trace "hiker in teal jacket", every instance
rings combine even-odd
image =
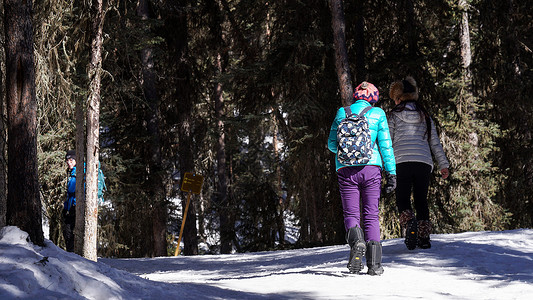
[[[68,150],[65,159],[67,166],[67,171],[69,175],[67,183],[67,198],[64,203],[64,207],[62,212],[63,222],[63,234],[65,241],[66,251],[70,252],[74,252],[74,230],[76,218],[76,197],[75,193],[76,187],[76,154],[74,150]]]
[[[350,253],[348,268],[352,273],[358,273],[362,268],[361,259],[366,253],[367,259],[368,273],[372,275],[379,275],[383,273],[383,269],[381,265],[381,253],[379,211],[379,202],[381,191],[381,173],[383,168],[387,179],[386,192],[394,191],[395,183],[396,165],[385,112],[380,107],[373,107],[363,115],[367,120],[373,145],[372,155],[367,164],[353,165],[345,165],[341,163],[336,155],[336,168],[343,210],[345,228],[347,232],[347,241],[350,247]],[[355,89],[354,96],[355,103],[350,106],[352,114],[359,114],[366,108],[374,105],[379,100],[379,90],[371,83],[364,82]],[[338,150],[337,130],[341,121],[347,116],[344,108],[340,108],[331,126],[328,142],[328,149],[336,154]],[[363,213],[363,224],[360,223],[360,209]],[[363,207],[360,208],[360,198]]]
[[[392,174],[396,174],[396,165],[387,121],[385,112],[380,107],[375,107],[365,114],[365,115],[369,123],[372,140],[376,142],[374,146],[373,156],[367,165],[374,165],[379,167]],[[331,152],[337,153],[337,129],[339,124],[346,116],[343,108],[340,108],[337,112],[335,119],[331,127],[328,142],[328,147]],[[366,107],[371,105],[367,100],[358,100],[350,106],[353,113],[358,113]],[[336,160],[336,170],[346,166]],[[381,156],[378,150],[378,145],[381,150]]]

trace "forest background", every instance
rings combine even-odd
[[[184,173],[189,171],[206,177],[201,195],[194,195],[186,219],[183,254],[190,255],[201,253],[197,244],[207,241],[210,252],[254,251],[344,243],[345,233],[332,153],[326,147],[330,126],[337,109],[343,105],[337,72],[330,1],[321,0],[299,1],[212,0],[138,1],[105,0],[104,7],[100,133],[100,158],[108,189],[98,217],[98,255],[109,257],[159,256],[173,253],[182,218],[174,199],[184,202],[188,196],[178,189]],[[388,84],[409,75],[418,80],[420,99],[432,114],[451,165],[451,178],[442,181],[435,169],[429,195],[431,218],[437,232],[452,232],[530,228],[533,224],[533,144],[532,140],[533,106],[530,98],[533,93],[533,8],[527,0],[469,1],[344,1],[346,49],[354,86],[367,79],[380,89],[380,106],[387,112],[394,104],[388,96]],[[41,202],[50,227],[50,240],[63,247],[60,216],[66,192],[65,151],[75,148],[76,121],[75,104],[87,99],[91,15],[89,1],[38,0],[32,1],[38,120],[37,151]],[[400,236],[400,230],[393,195],[383,195],[381,205],[382,239]],[[299,237],[295,245],[284,242],[286,218],[298,224]],[[6,199],[7,161],[0,160],[0,197]],[[6,108],[2,100],[2,159],[7,156]],[[2,52],[2,74],[6,70]]]

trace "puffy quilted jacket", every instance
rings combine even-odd
[[[405,162],[420,162],[425,163],[433,167],[432,153],[434,156],[440,169],[449,168],[449,163],[441,144],[433,120],[431,120],[431,137],[428,143],[427,129],[427,125],[424,117],[421,116],[420,112],[416,110],[416,102],[407,102],[403,111],[391,113],[388,120],[390,133],[392,139],[395,158],[397,164]]]
[[[375,165],[385,169],[385,170],[391,174],[396,174],[396,164],[386,116],[384,111],[378,107],[374,107],[365,114],[368,121],[371,134],[372,141],[375,141],[372,156],[370,160],[366,165]],[[340,108],[337,112],[336,116],[331,126],[328,141],[328,149],[336,154],[338,145],[337,140],[337,129],[340,123],[346,116],[344,108]],[[350,106],[351,111],[356,114],[360,113],[365,107],[370,106],[370,103],[364,100],[359,100]],[[341,164],[336,158],[336,170],[348,166]],[[362,165],[353,165],[357,167]]]
[[[67,184],[67,199],[64,203],[64,210],[69,211],[72,207],[76,205],[76,197],[75,193],[76,185],[76,167],[74,167],[70,172]]]

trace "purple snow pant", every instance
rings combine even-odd
[[[360,226],[360,198],[361,198],[363,213],[363,226],[361,226],[365,234],[365,241],[380,241],[379,204],[381,185],[381,169],[377,166],[368,165],[366,166],[361,166],[343,167],[337,171],[339,186],[343,209],[345,229],[348,231],[349,228]]]

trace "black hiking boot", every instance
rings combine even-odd
[[[362,259],[365,253],[366,247],[364,239],[364,233],[360,227],[353,227],[348,230],[346,238],[348,243],[350,247],[350,252],[349,261],[347,267],[351,273],[358,274],[362,269]]]
[[[418,226],[416,219],[413,218],[407,222],[406,229],[405,240],[404,242],[406,246],[409,250],[413,250],[416,248],[418,240],[417,238],[418,234]]]
[[[414,214],[412,210],[408,209],[401,212],[399,219],[400,219],[400,223],[401,227],[405,229],[405,240],[404,242],[409,250],[415,249],[417,245],[417,238],[418,234],[417,221]]]
[[[384,270],[381,263],[382,261],[382,246],[380,242],[376,241],[370,241],[367,243],[366,254],[366,261],[368,269],[368,274],[373,276],[375,275],[379,275],[383,274]]]

